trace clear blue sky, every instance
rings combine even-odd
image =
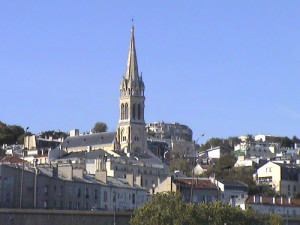
[[[86,132],[98,121],[107,122],[110,131],[116,128],[118,117],[118,106],[119,84],[125,69],[130,36],[131,18],[134,16],[135,34],[139,71],[143,73],[146,90],[145,117],[147,122],[159,121],[184,123],[191,127],[194,132],[195,140],[202,133],[206,133],[205,139],[212,137],[225,137],[239,135],[262,133],[277,135],[300,136],[300,1],[129,1],[0,1],[0,105],[0,120],[6,123],[30,127],[30,131],[35,132],[54,129],[66,131],[76,128]]]

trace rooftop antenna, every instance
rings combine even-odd
[[[131,20],[132,26],[134,26],[134,19],[132,15]]]

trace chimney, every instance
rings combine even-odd
[[[73,172],[73,177],[80,178],[82,179],[83,177],[83,169],[74,169]]]
[[[142,187],[142,178],[141,174],[137,175],[136,176],[136,184],[141,187]],[[127,176],[126,175],[126,177],[127,177]]]
[[[70,130],[70,131],[69,134],[70,132],[70,137],[80,136],[79,135],[79,129],[72,129],[74,130]]]
[[[127,173],[126,176],[126,180],[130,186],[134,186],[134,175],[131,173]]]
[[[73,169],[71,165],[67,165],[65,166],[59,166],[58,168],[58,172],[60,172],[66,179],[71,180],[72,180],[73,176]]]
[[[53,168],[53,177],[58,177],[58,165],[56,164]]]
[[[95,174],[95,179],[100,181],[106,184],[107,182],[107,172],[105,171],[96,171]]]

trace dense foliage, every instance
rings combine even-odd
[[[106,123],[102,122],[97,122],[94,126],[92,130],[95,134],[96,133],[106,132],[108,128],[107,127]]]
[[[23,136],[25,132],[23,128],[21,126],[13,125],[8,125],[0,121],[0,143],[1,147],[3,144],[13,144],[18,143],[22,144],[24,136]]]
[[[141,207],[135,210],[133,216],[130,221],[130,224],[135,225],[155,225],[159,224],[162,225],[197,225],[201,224],[208,225],[252,225],[256,224],[277,225],[282,224],[282,219],[278,214],[259,215],[250,208],[244,211],[239,208],[231,207],[230,205],[217,201],[210,203],[203,202],[199,204],[190,204],[183,201],[179,193],[174,193],[170,192],[168,193],[159,193],[154,195],[151,200],[147,202]]]

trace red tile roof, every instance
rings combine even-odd
[[[193,188],[217,188],[210,180],[198,179],[195,178],[195,179],[176,178],[174,181],[174,182],[183,186],[188,187],[192,185],[193,182]]]
[[[23,162],[23,160],[15,156],[3,156],[1,157],[0,155],[0,162],[5,162],[14,163],[18,163]]]

